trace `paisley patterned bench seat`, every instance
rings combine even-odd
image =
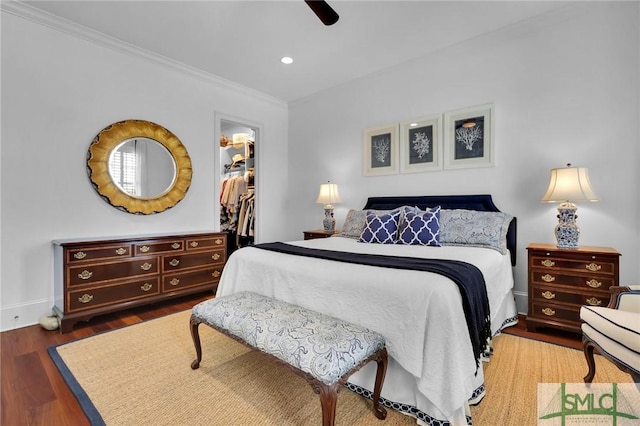
[[[242,292],[205,301],[193,307],[190,324],[197,357],[190,366],[197,370],[202,359],[202,353],[198,326],[203,323],[217,330],[289,367],[308,381],[321,400],[324,426],[334,425],[337,399],[337,394],[350,375],[370,361],[377,361],[377,371],[373,399],[374,411],[377,418],[382,419],[386,418],[386,411],[379,401],[387,365],[387,354],[384,337],[378,333],[357,325],[291,304],[250,292]]]

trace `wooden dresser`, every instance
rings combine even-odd
[[[94,316],[197,292],[215,291],[226,260],[226,233],[214,232],[184,234],[142,235],[119,238],[94,240],[84,239],[53,240],[54,252],[54,290],[55,304],[53,311],[60,319],[60,333],[70,331],[75,323],[82,320],[88,320]]]
[[[584,305],[601,306],[606,307],[609,301],[609,287],[619,284],[619,253],[612,248],[583,246],[576,249],[558,249],[555,245],[532,243],[527,247],[528,253],[528,314],[526,319],[527,329],[534,332],[539,327],[551,327],[581,333],[581,324],[579,316],[580,307]]]

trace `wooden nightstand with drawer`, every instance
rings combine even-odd
[[[305,231],[303,232],[304,238],[304,240],[307,240],[321,238],[326,238],[330,237],[339,233],[339,231],[330,231],[318,230],[314,230],[312,231]]]
[[[527,247],[528,253],[528,314],[526,319],[527,329],[535,332],[538,327],[549,327],[581,333],[579,313],[581,305],[607,306],[609,299],[609,287],[619,285],[619,253],[612,248],[604,247],[583,246],[576,249],[560,249],[551,244],[532,243]]]

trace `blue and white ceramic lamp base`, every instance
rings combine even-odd
[[[580,231],[576,223],[577,215],[576,216],[577,206],[569,201],[561,203],[557,210],[559,213],[557,216],[559,221],[555,228],[555,232],[557,241],[557,247],[565,249],[578,249],[578,242]]]
[[[333,205],[325,205],[324,210],[323,228],[325,232],[333,232],[335,231],[335,227],[334,210]]]

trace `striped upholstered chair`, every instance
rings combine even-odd
[[[591,383],[595,375],[594,347],[601,354],[615,364],[619,369],[630,374],[636,384],[640,384],[640,284],[626,287],[611,286],[611,299],[608,307],[581,306],[580,317],[583,322],[582,327],[584,351],[589,370],[588,374],[584,378],[585,383]]]

